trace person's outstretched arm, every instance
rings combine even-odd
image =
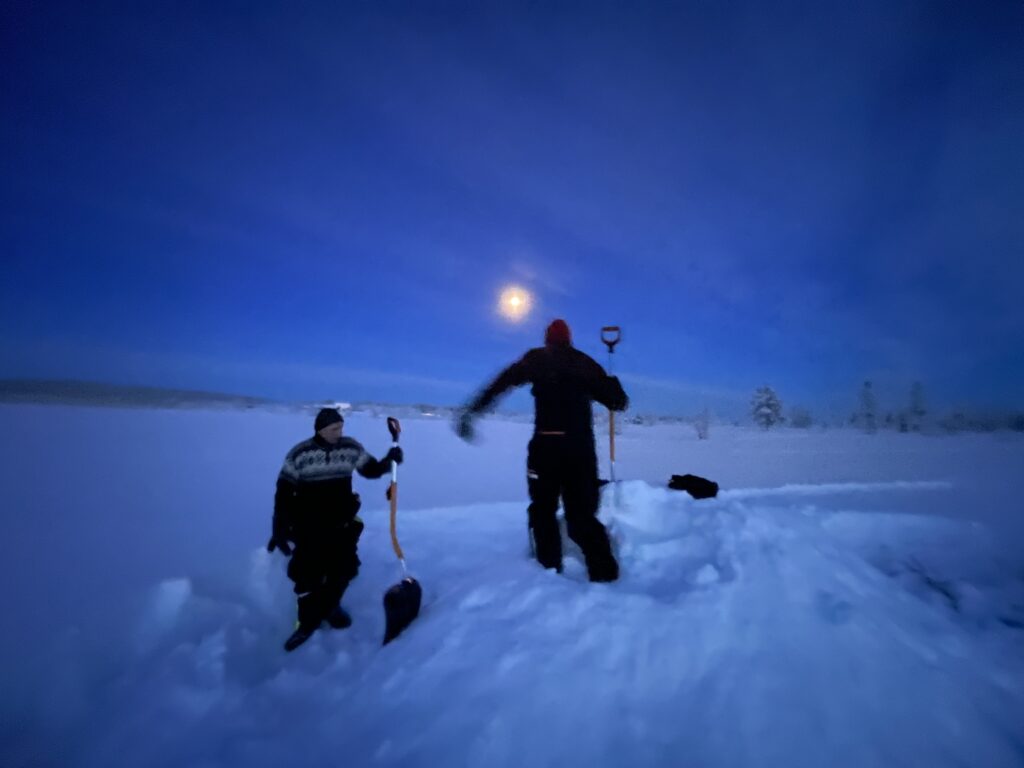
[[[505,369],[485,388],[474,399],[465,409],[474,414],[482,413],[491,407],[493,403],[509,390],[528,383],[530,367],[530,358],[529,353],[522,358]]]
[[[488,410],[496,400],[509,390],[528,383],[531,377],[532,361],[531,353],[527,353],[518,361],[507,367],[466,406],[457,416],[455,428],[460,437],[469,441],[473,436],[472,420],[475,416]]]

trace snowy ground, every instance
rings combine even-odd
[[[295,414],[230,411],[147,411],[2,405],[1,411],[5,616],[0,648],[0,766],[619,766],[1024,766],[1024,513],[1024,442],[1015,435],[940,436],[714,429],[704,442],[685,426],[627,427],[619,442],[620,504],[611,493],[602,512],[618,543],[624,578],[614,585],[590,585],[572,548],[562,577],[542,571],[526,557],[524,457],[529,425],[488,420],[478,447],[459,443],[445,421],[406,421],[400,528],[409,563],[426,590],[423,614],[401,639],[383,649],[382,592],[400,576],[387,542],[383,482],[356,481],[364,502],[363,570],[345,598],[356,624],[345,632],[322,631],[293,655],[279,649],[295,618],[283,557],[265,553],[274,481],[285,450],[309,433],[308,418]],[[706,475],[723,485],[719,499],[698,502],[663,488],[670,473]],[[383,419],[355,415],[345,429],[379,456],[389,444]]]

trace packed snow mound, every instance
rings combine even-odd
[[[254,550],[246,577],[204,583],[188,577],[156,583],[129,630],[84,643],[71,629],[55,643],[55,665],[38,684],[39,698],[6,737],[0,761],[5,766],[442,766],[778,766],[1023,765],[1024,747],[1019,715],[1024,709],[1024,581],[1001,567],[984,528],[968,523],[888,513],[857,513],[855,488],[830,489],[822,494],[736,493],[698,502],[681,493],[634,482],[607,489],[601,515],[611,529],[624,573],[616,584],[589,584],[577,549],[567,544],[564,575],[542,570],[529,558],[524,509],[513,503],[407,512],[399,524],[410,567],[426,589],[421,617],[396,641],[383,649],[382,592],[401,575],[389,552],[384,518],[371,513],[361,546],[364,568],[344,599],[356,623],[346,631],[322,630],[293,655],[280,650],[295,614],[282,556]]]

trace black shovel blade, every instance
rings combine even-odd
[[[388,590],[384,596],[384,604],[386,623],[386,629],[383,644],[387,645],[409,626],[418,615],[422,598],[422,589],[418,581],[408,576]]]

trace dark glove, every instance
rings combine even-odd
[[[463,411],[458,416],[454,425],[457,435],[462,439],[468,442],[473,440],[475,436],[475,432],[473,424],[473,414],[469,411]]]
[[[385,462],[389,462],[393,461],[397,464],[401,464],[405,458],[401,447],[397,446],[393,446],[384,457]]]
[[[285,539],[272,536],[267,545],[267,551],[272,553],[275,548],[281,551],[286,556],[290,556],[292,553],[292,548]]]

